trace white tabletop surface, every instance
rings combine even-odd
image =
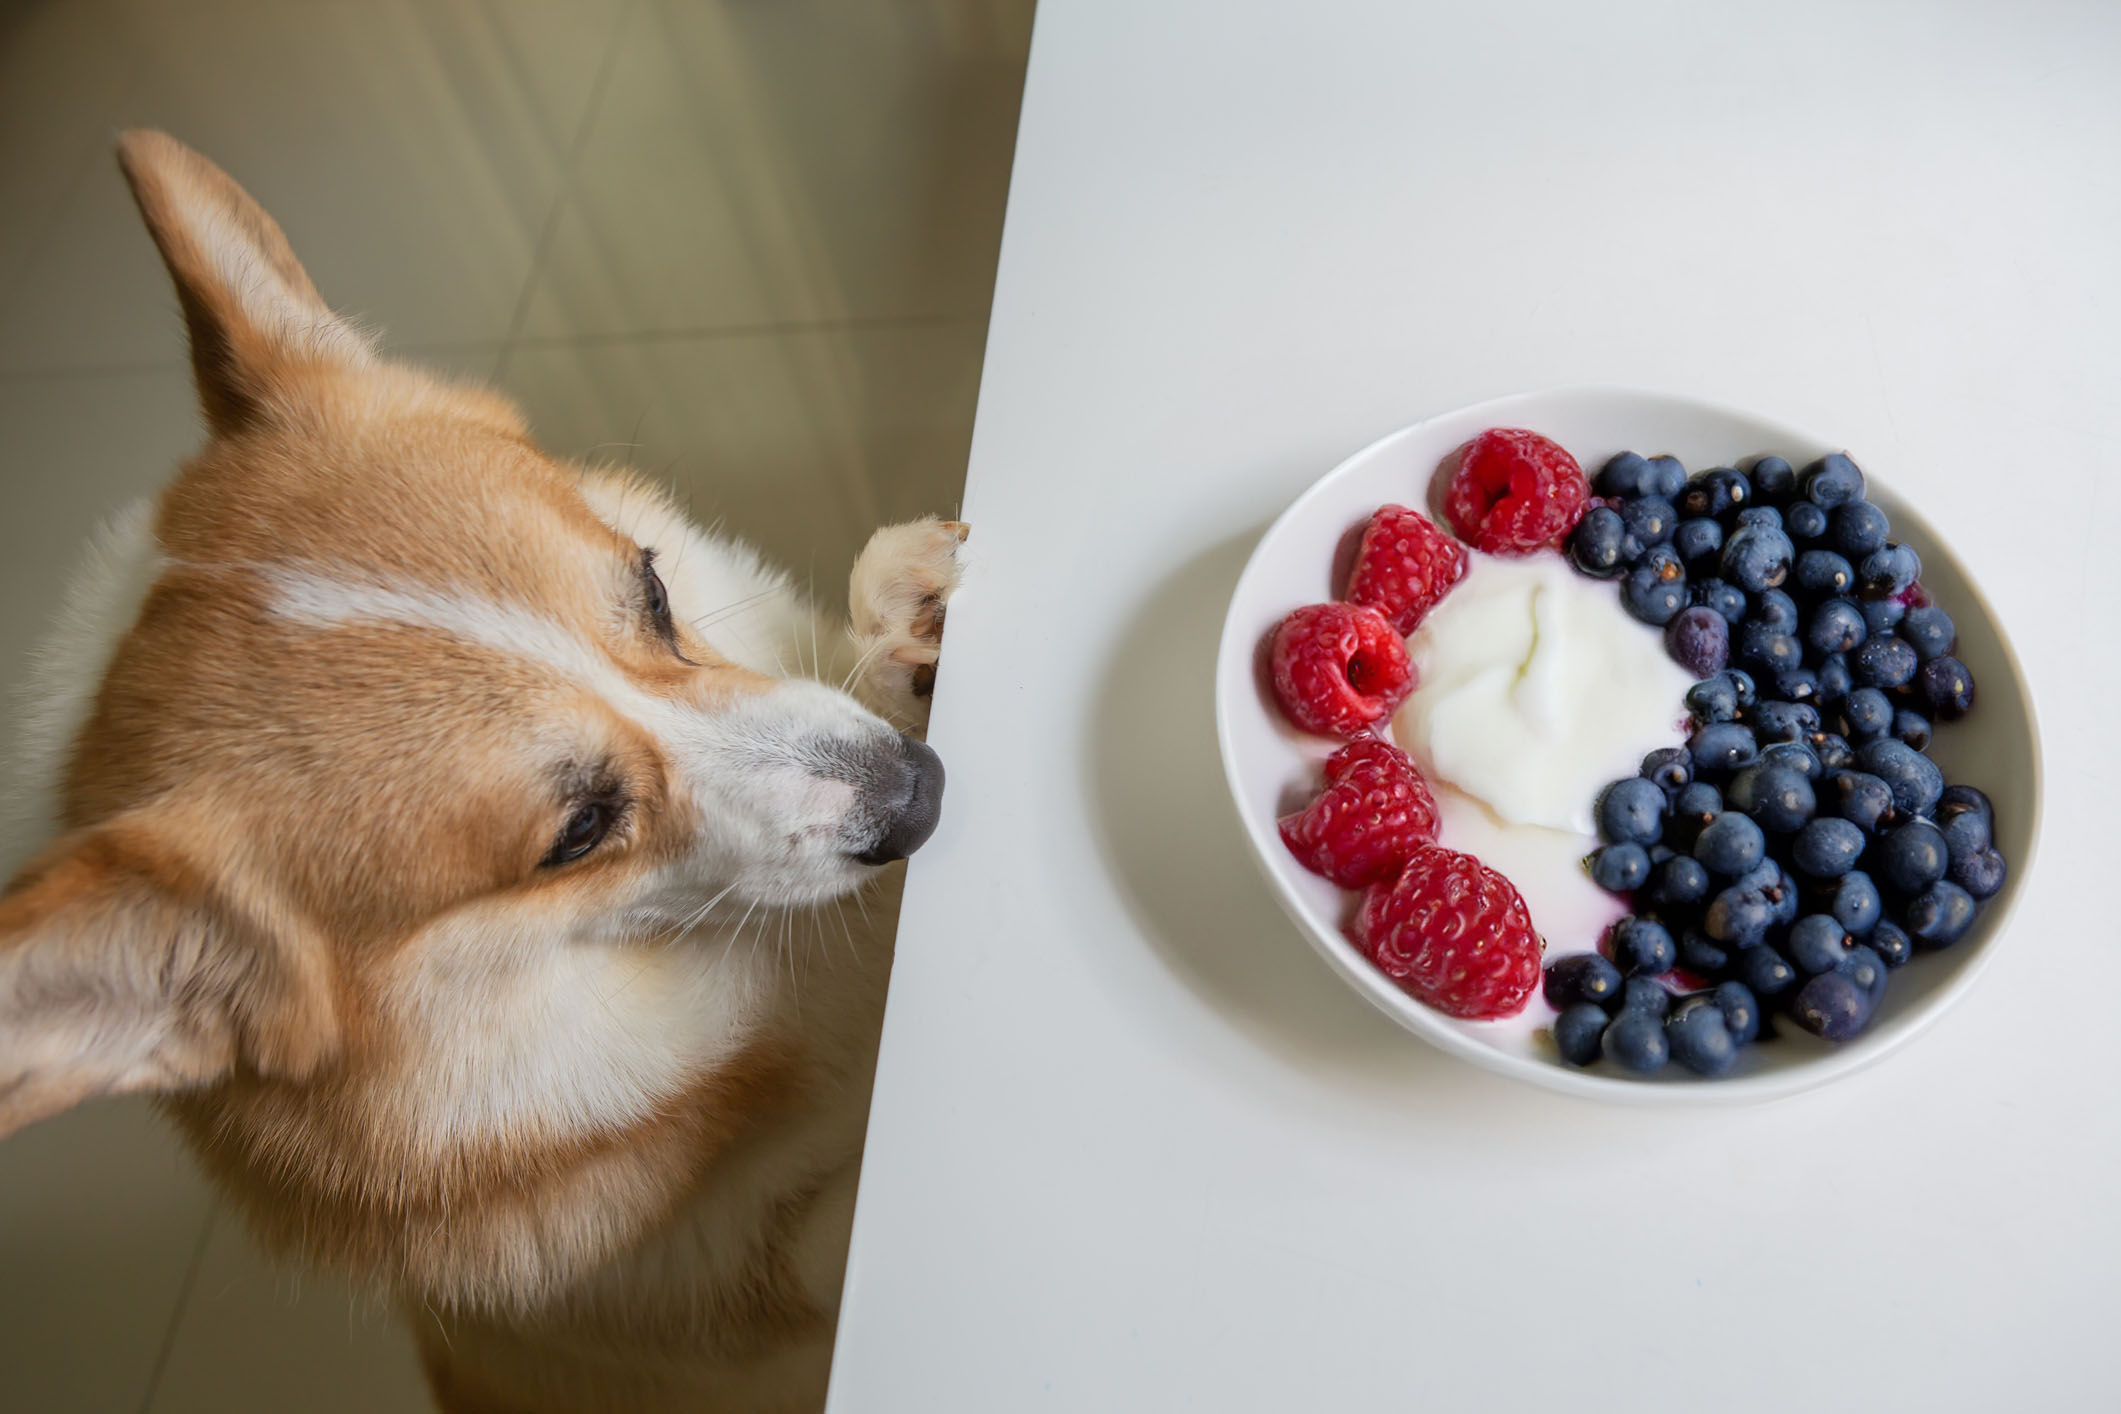
[[[932,738],[951,770],[943,827],[911,869],[843,1314],[832,1408],[840,1414],[1040,1410],[1943,1409],[2115,1407],[2111,1323],[2121,1306],[2120,897],[2113,858],[2121,496],[2107,486],[2121,451],[2121,8],[2091,4],[1416,4],[1393,0],[1045,0],[1038,19],[966,502],[976,563],[952,612]],[[1295,936],[1247,861],[1215,760],[1209,672],[1226,595],[1264,522],[1338,459],[1392,428],[1490,395],[1580,381],[1645,386],[1734,403],[1847,442],[1957,543],[2015,636],[2042,714],[2049,774],[2043,848],[2015,922],[1981,985],[1928,1035],[1873,1070],[1767,1108],[1637,1111],[1554,1096],[1447,1059],[1367,1008]]]

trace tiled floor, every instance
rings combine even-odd
[[[158,483],[198,438],[172,296],[108,155],[116,127],[161,125],[215,157],[277,215],[327,299],[378,326],[396,352],[491,378],[520,398],[553,451],[629,459],[677,482],[703,518],[722,517],[835,597],[857,546],[879,520],[955,506],[966,458],[1032,6],[1022,0],[0,0],[0,604],[0,689],[12,690],[80,543],[97,520]],[[54,1414],[82,1411],[381,1411],[425,1407],[406,1340],[345,1288],[266,1266],[139,1101],[97,1104],[0,1143],[0,1408]],[[28,844],[0,839],[0,873]]]

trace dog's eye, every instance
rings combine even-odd
[[[671,626],[671,613],[666,587],[651,564],[646,571],[646,601],[649,614],[659,629]]]
[[[543,864],[549,867],[571,862],[588,854],[607,836],[616,818],[616,810],[610,802],[596,801],[583,804],[574,811],[561,830]]]

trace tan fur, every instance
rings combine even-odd
[[[815,927],[830,946],[767,949],[710,901],[690,925],[632,921],[701,848],[700,768],[657,722],[715,721],[781,686],[753,645],[689,603],[667,642],[641,616],[641,546],[695,535],[657,493],[546,458],[506,399],[386,361],[325,306],[271,219],[219,170],[161,133],[123,137],[120,160],[182,299],[210,441],[160,497],[152,520],[161,569],[105,671],[60,771],[59,838],[0,894],[0,1135],[100,1093],[154,1091],[207,1170],[270,1247],[370,1283],[407,1305],[437,1397],[446,1410],[814,1409],[820,1402],[889,946],[888,929],[768,910],[786,934]],[[845,674],[877,712],[919,725],[963,528],[930,521],[882,532],[854,575],[856,633],[831,632],[813,670]],[[579,764],[626,800],[623,824],[587,859],[546,868]],[[550,1057],[573,1004],[619,1048]],[[751,633],[817,634],[816,617],[787,596]],[[695,568],[671,568],[671,595],[712,593]]]

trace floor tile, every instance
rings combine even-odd
[[[530,299],[525,332],[542,336],[755,324],[862,316],[983,315],[991,293],[1029,24],[1029,7],[1015,0],[931,0],[925,4],[854,5],[818,0],[761,5],[732,0],[644,0],[623,29],[609,92],[598,110]]]

